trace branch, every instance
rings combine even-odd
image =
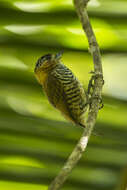
[[[85,128],[81,138],[75,147],[73,151],[66,162],[58,175],[49,186],[48,190],[59,190],[65,181],[68,177],[74,167],[77,163],[81,157],[87,146],[88,140],[90,136],[92,131],[97,117],[101,95],[102,88],[103,84],[103,76],[101,58],[100,51],[91,25],[89,19],[86,9],[86,6],[89,0],[74,0],[74,5],[78,16],[82,25],[83,29],[86,34],[89,43],[89,47],[92,57],[93,57],[94,69],[94,87],[92,96],[91,109],[89,110],[88,117],[86,123],[86,128]]]

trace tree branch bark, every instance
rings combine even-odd
[[[85,128],[81,137],[79,141],[75,147],[73,151],[64,165],[57,177],[53,180],[48,189],[49,190],[59,190],[65,181],[68,177],[74,167],[77,163],[81,157],[87,146],[88,141],[96,121],[97,115],[98,113],[101,96],[102,89],[103,85],[103,76],[101,58],[99,47],[97,43],[96,38],[91,25],[89,19],[86,9],[87,4],[89,0],[73,0],[76,11],[88,40],[89,44],[89,49],[93,58],[94,68],[94,86],[92,96],[91,107],[89,110],[88,117],[86,123],[86,128]]]

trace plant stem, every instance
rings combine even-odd
[[[101,58],[99,47],[98,45],[91,25],[89,19],[86,9],[87,4],[89,0],[74,0],[74,4],[77,14],[82,25],[83,29],[86,34],[89,43],[89,47],[91,54],[93,58],[94,68],[94,76],[95,74],[94,83],[93,93],[92,96],[91,107],[89,111],[88,116],[86,123],[86,128],[85,128],[81,137],[79,141],[75,147],[73,151],[69,157],[61,170],[58,175],[52,182],[49,187],[48,190],[59,190],[62,186],[65,181],[68,177],[72,170],[74,168],[81,157],[87,146],[88,141],[96,121],[97,116],[99,108],[99,106],[103,84],[103,76]]]

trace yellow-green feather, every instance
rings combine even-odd
[[[59,63],[49,72],[46,79],[43,83],[44,89],[51,104],[55,107],[68,119],[76,124],[82,125],[83,126],[85,125],[84,122],[85,113],[87,109],[86,102],[87,102],[87,98],[83,88],[79,81],[77,79],[71,71],[70,69],[69,69],[64,65],[60,63]]]

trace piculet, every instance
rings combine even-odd
[[[49,54],[45,55],[38,59],[37,63],[36,64],[34,72],[37,79],[40,84],[42,85],[50,103],[57,109],[62,113],[65,118],[75,124],[80,126],[85,127],[85,122],[86,114],[88,109],[87,98],[88,100],[87,95],[78,79],[77,79],[70,69],[65,66],[61,61],[62,53],[60,52],[61,53],[53,54]]]

